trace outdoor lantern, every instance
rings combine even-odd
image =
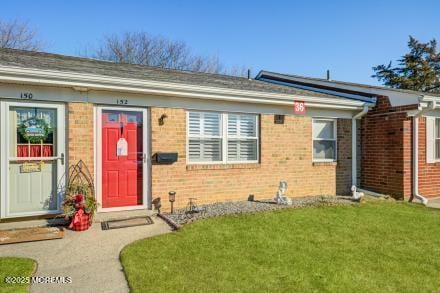
[[[159,124],[160,126],[164,125],[165,121],[164,120],[169,117],[165,114],[162,114],[159,119],[158,118]]]
[[[173,204],[175,201],[176,192],[174,191],[170,191],[169,194],[169,200],[171,204],[171,214],[173,214]]]

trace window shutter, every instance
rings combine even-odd
[[[435,161],[435,117],[426,117],[426,155],[427,163],[434,163]]]
[[[189,135],[200,135],[201,133],[201,114],[203,113],[193,112],[189,112],[189,125],[188,129],[189,131]]]
[[[221,117],[219,113],[201,112],[189,112],[188,130],[189,134],[188,147],[188,156],[190,161],[199,162],[206,162],[221,161],[222,156],[221,151],[222,147],[221,138]]]
[[[235,161],[252,161],[257,160],[257,139],[240,139],[242,140],[236,139],[238,140],[228,140],[228,160]]]
[[[257,129],[257,115],[245,115],[229,114],[228,117],[227,132],[228,130],[228,160],[233,161],[253,161],[257,160],[257,150],[258,146]]]
[[[221,121],[220,114],[216,113],[203,113],[203,123],[202,121],[203,127],[203,131],[202,135],[207,136],[220,136],[221,131],[220,129],[220,125]]]

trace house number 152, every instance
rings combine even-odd
[[[128,100],[126,99],[118,99],[116,102],[117,104],[122,105],[127,105],[128,104]]]

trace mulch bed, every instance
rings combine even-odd
[[[162,217],[171,222],[172,226],[176,229],[182,225],[190,223],[196,220],[226,215],[235,214],[252,213],[277,210],[289,208],[297,208],[309,206],[324,205],[339,205],[354,204],[355,202],[351,200],[351,197],[335,196],[315,196],[311,197],[292,198],[292,205],[277,205],[274,200],[247,201],[229,202],[217,203],[198,206],[206,212],[202,213],[196,213],[192,214],[192,217],[185,214],[185,209],[177,209],[173,214],[167,213],[162,213]]]

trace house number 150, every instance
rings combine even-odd
[[[21,99],[31,99],[33,98],[33,94],[30,92],[22,92],[20,95]]]

